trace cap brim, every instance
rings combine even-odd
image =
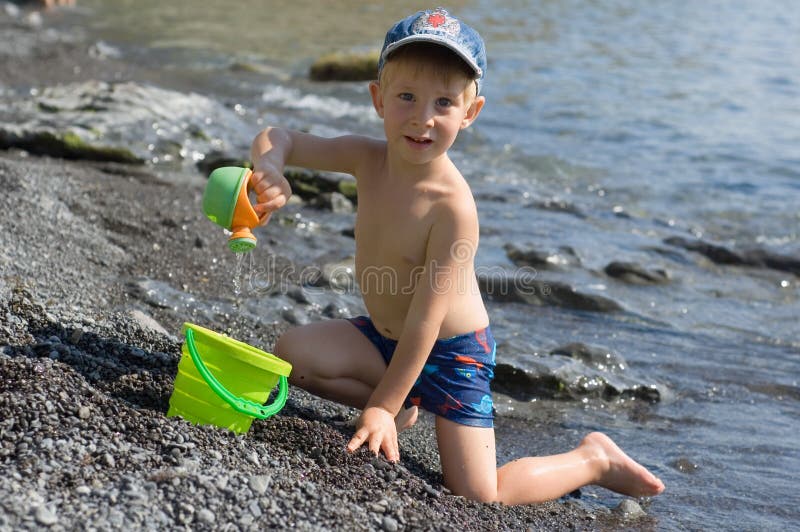
[[[385,48],[381,57],[382,62],[385,62],[390,54],[394,51],[403,46],[415,42],[427,42],[441,45],[446,47],[458,55],[474,71],[476,81],[482,77],[482,70],[477,64],[468,51],[462,47],[456,45],[449,39],[432,34],[415,34],[396,41]]]

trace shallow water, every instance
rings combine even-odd
[[[523,403],[499,397],[500,416],[534,419],[545,409],[566,429],[555,450],[591,428],[605,430],[664,479],[669,489],[647,509],[662,529],[786,529],[800,520],[800,503],[794,483],[800,460],[795,435],[800,417],[800,277],[776,270],[718,265],[697,254],[663,243],[669,237],[699,238],[736,250],[754,247],[798,258],[800,245],[800,14],[793,2],[604,2],[504,0],[490,3],[450,2],[451,9],[483,31],[491,60],[485,88],[488,103],[478,122],[460,138],[452,154],[476,193],[483,227],[479,267],[513,269],[503,246],[511,242],[563,257],[569,246],[580,263],[538,271],[538,279],[567,282],[579,291],[599,294],[621,303],[626,312],[603,314],[490,302],[493,327],[501,344],[497,360],[530,369],[543,366],[568,378],[587,373],[547,354],[554,348],[575,341],[606,348],[625,360],[626,369],[614,378],[659,389],[661,401],[655,405],[588,398],[576,401]],[[380,124],[370,108],[365,84],[313,84],[304,75],[312,59],[331,50],[378,47],[389,23],[424,4],[413,2],[338,2],[335,10],[313,2],[200,1],[84,0],[60,22],[77,26],[127,59],[150,68],[156,85],[212,95],[253,127],[228,142],[243,149],[263,123],[278,123],[326,134],[352,130],[380,136]],[[318,219],[264,228],[285,256],[306,265],[321,256],[351,253],[335,235],[350,218],[321,213]],[[633,286],[607,277],[601,270],[612,260],[635,261],[648,269],[667,269],[672,279],[667,285]],[[189,313],[234,312],[227,303],[190,301],[168,287],[152,283],[147,288]],[[320,294],[314,305],[360,310],[353,294]],[[238,312],[260,313],[263,290],[244,287]],[[263,319],[284,319],[294,300],[277,294],[278,310]],[[520,442],[497,445],[504,458],[525,452]],[[591,488],[588,493],[610,507],[619,499]],[[565,208],[542,208],[542,201]],[[248,72],[230,67],[249,64]]]

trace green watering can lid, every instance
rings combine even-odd
[[[245,180],[250,170],[242,167],[221,167],[213,170],[205,189],[203,199],[203,211],[210,220],[226,228],[230,229],[238,196],[242,186],[246,186]]]
[[[188,322],[183,324],[183,332],[185,337],[187,330],[191,330],[196,341],[205,344],[207,349],[213,352],[224,353],[225,356],[232,356],[246,363],[281,376],[288,377],[292,368],[291,364],[273,355],[242,342]]]

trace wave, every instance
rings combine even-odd
[[[279,85],[267,86],[262,95],[262,101],[268,104],[275,105],[288,109],[321,113],[334,118],[355,118],[361,120],[368,119],[378,122],[372,106],[355,104],[338,98],[309,93],[304,94],[298,88],[290,88]]]

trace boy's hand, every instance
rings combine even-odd
[[[364,409],[357,422],[357,431],[346,447],[348,451],[353,452],[367,442],[370,450],[377,456],[381,449],[389,461],[394,462],[399,461],[399,449],[394,416],[388,411],[379,407],[369,407]]]
[[[253,190],[256,194],[256,203],[253,207],[259,217],[272,212],[283,207],[288,201],[292,193],[290,185],[279,168],[270,162],[266,161],[261,161],[256,166],[250,178],[250,182]],[[266,216],[259,225],[265,225],[270,217]]]

